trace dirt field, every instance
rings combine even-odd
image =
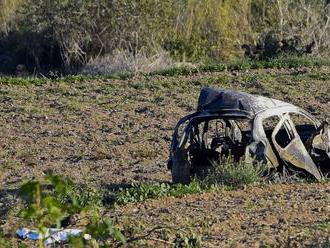
[[[2,227],[7,231],[15,230],[19,225],[14,217],[15,194],[22,181],[41,177],[49,171],[69,177],[75,182],[91,184],[101,188],[110,190],[133,182],[170,182],[170,174],[167,170],[166,165],[173,127],[181,116],[193,111],[196,105],[199,91],[202,86],[211,86],[245,91],[291,102],[308,110],[321,119],[330,117],[330,68],[301,69],[265,70],[238,72],[203,73],[186,76],[165,77],[161,76],[137,76],[128,80],[112,79],[69,79],[61,81],[50,81],[41,86],[31,85],[14,85],[4,82],[0,83],[0,218]],[[193,233],[198,233],[202,238],[202,247],[315,247],[330,247],[330,183],[313,184],[272,185],[264,187],[249,187],[244,190],[216,192],[177,198],[164,198],[157,200],[149,200],[143,203],[121,207],[105,212],[121,223],[127,223],[137,227],[136,233],[141,235],[155,227],[163,227],[151,234],[152,240],[140,241],[139,245],[145,244],[151,246],[169,246],[173,244],[160,241],[168,229],[170,233],[178,227]]]
[[[187,233],[198,233],[202,238],[202,247],[330,247],[330,184],[320,185],[300,184],[298,185],[273,185],[264,188],[250,187],[245,190],[229,191],[193,195],[182,198],[169,198],[157,200],[150,200],[143,204],[131,205],[118,209],[112,216],[120,216],[121,220],[133,226],[141,228],[145,233],[155,227],[162,227],[150,237],[160,239],[164,236],[164,229],[170,233],[179,230],[183,230]],[[150,240],[146,244],[156,244]]]

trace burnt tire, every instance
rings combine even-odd
[[[175,183],[187,184],[191,182],[190,173],[190,167],[189,163],[187,159],[187,153],[186,151],[178,150],[173,155],[172,166],[171,170],[172,176],[172,182]]]

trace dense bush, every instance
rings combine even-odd
[[[146,57],[160,53],[169,52],[173,59],[180,61],[200,62],[207,61],[231,60],[243,56],[243,51],[240,47],[244,44],[256,44],[259,40],[265,43],[274,39],[281,40],[289,39],[294,37],[302,42],[298,45],[314,44],[314,53],[322,54],[327,52],[330,45],[329,39],[330,11],[328,0],[312,1],[290,0],[234,0],[230,1],[218,0],[169,0],[159,1],[143,0],[121,1],[113,0],[87,1],[69,0],[28,0],[24,1],[0,0],[0,60],[2,72],[14,72],[16,64],[26,64],[30,71],[47,71],[55,69],[62,69],[71,70],[94,61],[102,61],[103,56],[108,57],[119,51],[125,51],[134,60],[142,51]]]

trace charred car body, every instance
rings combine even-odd
[[[289,103],[261,96],[227,90],[220,90],[209,88],[202,88],[199,98],[197,111],[182,118],[175,127],[172,141],[168,166],[172,173],[173,183],[187,183],[191,180],[191,176],[212,166],[214,161],[218,161],[222,157],[231,155],[235,160],[250,159],[267,165],[269,169],[294,168],[320,180],[323,174],[330,172],[330,130],[327,122],[322,123],[306,111]]]

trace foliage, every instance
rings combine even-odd
[[[59,198],[64,204],[72,202],[72,198],[74,198],[74,200],[77,204],[77,205],[82,207],[85,208],[92,208],[101,207],[102,205],[103,192],[99,189],[86,184],[75,185],[71,184],[68,188],[67,186],[67,191],[58,195]]]
[[[51,225],[55,224],[59,229],[61,220],[69,214],[80,212],[81,208],[78,204],[77,200],[73,196],[71,201],[66,203],[67,204],[62,203],[58,196],[59,195],[68,195],[67,193],[70,183],[70,182],[57,176],[48,176],[42,181],[30,181],[22,185],[20,189],[20,195],[27,205],[27,207],[21,211],[22,216],[26,219],[30,219],[35,224],[39,231],[43,232],[45,227]],[[51,186],[51,190],[54,191],[55,195],[50,192],[45,191],[45,186]]]
[[[46,228],[55,226],[60,229],[62,220],[67,217],[74,214],[79,214],[84,211],[88,216],[88,209],[85,207],[95,207],[99,206],[99,202],[95,200],[95,194],[98,201],[100,195],[94,192],[96,191],[85,188],[75,189],[73,183],[68,179],[53,175],[48,175],[43,180],[35,181],[29,181],[22,185],[20,189],[20,195],[27,206],[21,211],[21,215],[27,220],[30,220],[35,227],[37,227],[39,232],[45,233]],[[116,242],[125,243],[125,238],[118,229],[115,228],[110,219],[103,220],[99,215],[95,208],[90,210],[91,212],[91,216],[87,225],[84,233],[90,234],[92,238],[91,242],[96,245],[103,245]],[[72,238],[71,241],[74,244],[80,244],[84,242],[81,236],[77,238]],[[39,240],[39,246],[43,248],[42,240]],[[86,194],[86,189],[90,192]]]
[[[266,171],[266,167],[260,164],[255,164],[251,161],[241,161],[237,163],[233,161],[233,158],[229,157],[230,158],[225,158],[221,160],[217,163],[215,163],[213,168],[205,178],[205,182],[208,184],[221,185],[225,185],[235,187],[240,187],[246,185],[259,183],[263,181],[263,176]]]
[[[329,46],[328,38],[329,34],[330,8],[329,1],[325,0],[315,1],[281,0],[251,0],[251,22],[255,24],[251,28],[257,33],[261,34],[259,38],[266,39],[267,37],[276,37],[280,40],[295,37],[306,43],[313,41],[315,42],[315,49],[319,52],[324,52],[325,47]]]
[[[228,63],[218,62],[213,62],[204,64],[197,67],[176,67],[164,70],[152,72],[150,75],[174,76],[181,75],[189,75],[198,73],[203,72],[213,72],[232,71],[236,71],[256,69],[279,68],[277,69],[288,68],[310,67],[330,66],[330,60],[326,59],[306,57],[290,56],[283,56],[275,58],[268,60],[259,60],[239,59]]]
[[[140,48],[156,49],[156,43],[160,36],[165,35],[164,27],[168,27],[171,13],[174,9],[169,6],[172,1],[108,1],[104,0],[95,2],[91,0],[83,1],[72,1],[58,0],[54,1],[34,0],[29,0],[24,2],[19,13],[18,23],[19,31],[29,34],[33,33],[37,34],[42,33],[44,37],[48,37],[53,47],[60,46],[58,51],[61,55],[63,65],[69,68],[75,68],[75,66],[86,64],[92,59],[96,58],[104,54],[112,54],[117,49],[123,49],[131,51],[134,55]],[[44,55],[35,52],[38,61]],[[43,46],[36,41],[36,46]]]
[[[8,238],[5,237],[1,229],[0,230],[0,247],[7,248],[8,248],[12,247],[8,239]]]
[[[208,1],[188,0],[182,5],[178,14],[178,21],[174,35],[174,39],[165,40],[165,46],[172,52],[175,57],[179,57],[180,60],[187,60],[200,61],[206,58],[221,58],[226,60],[236,58],[241,52],[239,48],[241,40],[243,39],[242,34],[248,31],[247,19],[248,1],[237,0],[231,1],[206,0]]]
[[[23,1],[1,0],[0,31],[2,35],[0,42],[0,62],[5,65],[2,70],[13,73],[17,64],[21,63],[27,65],[28,69],[40,71],[56,68],[61,70],[72,71],[86,64],[90,64],[97,67],[97,63],[104,64],[104,60],[115,64],[109,68],[116,67],[117,59],[112,58],[119,51],[124,51],[132,62],[127,62],[128,65],[143,61],[139,59],[142,52],[147,61],[152,60],[153,56],[168,51],[175,60],[197,62],[233,60],[242,57],[243,53],[241,46],[246,43],[255,44],[261,40],[266,43],[276,38],[280,40],[294,38],[304,45],[313,42],[315,53],[326,54],[329,46],[330,24],[329,4],[327,0],[315,1],[285,0],[238,0],[226,1],[211,0],[201,1],[195,0],[135,1],[102,1],[31,0]]]
[[[234,162],[232,157],[222,159],[217,165],[216,163],[203,180],[193,180],[189,185],[176,184],[172,185],[164,183],[149,183],[133,184],[131,188],[121,189],[116,195],[116,204],[124,204],[143,201],[147,199],[152,199],[171,196],[178,197],[188,194],[194,194],[203,192],[217,187],[218,186],[225,186],[227,190],[233,187],[240,187],[246,185],[260,183],[264,181],[263,177],[266,171],[266,166],[247,161]]]
[[[174,247],[177,248],[197,248],[202,247],[202,243],[201,238],[200,236],[193,233],[189,235],[190,234],[182,233],[177,233],[176,237],[174,241]]]
[[[133,184],[131,188],[123,189],[117,193],[115,202],[118,204],[124,204],[144,201],[144,200],[148,199],[152,199],[170,196],[178,197],[189,194],[199,193],[205,190],[204,186],[199,182],[195,180],[188,185],[184,185],[180,184],[172,185],[165,183],[149,183]]]
[[[20,78],[7,76],[3,76],[1,77],[0,78],[0,84],[20,85],[33,85],[40,86],[47,81],[39,78]]]
[[[9,31],[13,21],[14,21],[15,13],[21,5],[23,1],[19,0],[0,0],[0,32],[2,32],[6,34]]]
[[[325,58],[324,59],[307,57],[289,56],[284,56],[276,58],[265,60],[256,61],[258,60],[239,59],[229,63],[219,62],[211,62],[192,67],[184,66],[174,67],[162,70],[158,70],[147,73],[140,72],[140,75],[151,76],[159,75],[168,77],[181,75],[184,76],[205,72],[241,71],[256,69],[265,69],[269,68],[276,69],[301,68],[299,67],[317,68],[323,66],[330,66],[330,60]],[[111,79],[126,80],[133,77],[136,74],[126,72],[120,73],[113,71],[113,73],[101,75],[81,74],[64,76],[56,75],[48,78],[36,77],[31,77],[25,78],[6,76],[0,76],[0,84],[19,85],[34,85],[39,86],[51,82],[66,82],[71,83],[84,82],[92,80],[104,80]],[[319,78],[319,74],[311,75],[309,76]]]
[[[98,240],[98,242],[103,244],[104,246],[111,240],[112,243],[117,241],[121,243],[121,244],[125,244],[126,243],[126,239],[124,236],[118,229],[114,228],[112,221],[109,219],[102,220],[99,215],[94,215],[91,220],[91,222],[87,225],[86,229],[86,233],[90,234],[95,240]]]

